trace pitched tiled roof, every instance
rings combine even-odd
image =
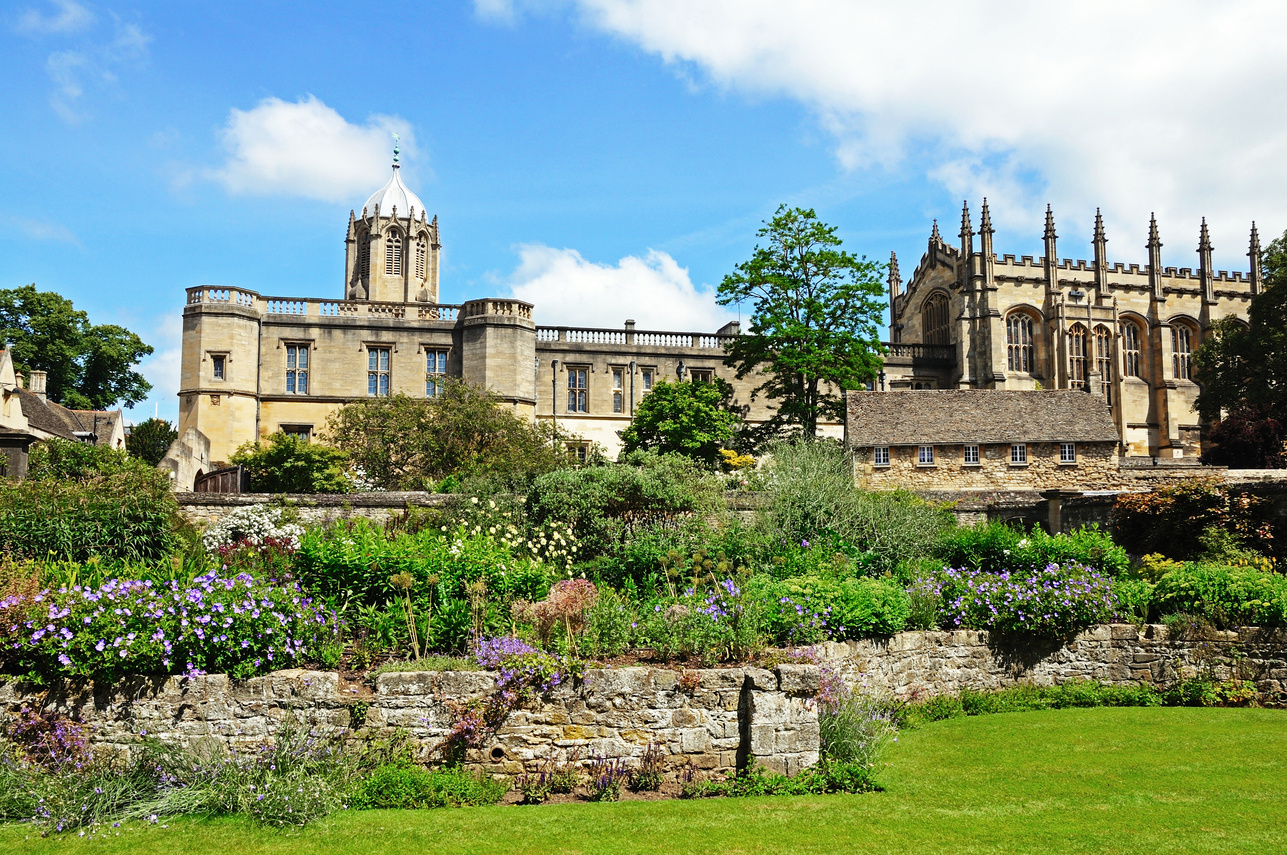
[[[30,429],[71,440],[77,439],[63,418],[38,396],[24,389],[17,389],[23,414],[27,418]]]
[[[1119,442],[1119,436],[1106,400],[1077,390],[1036,391],[964,390],[934,391],[848,392],[846,432],[850,446],[1041,442]]]

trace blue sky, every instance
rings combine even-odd
[[[935,216],[949,239],[958,231],[962,199],[991,199],[998,252],[1040,254],[1041,211],[1054,204],[1064,257],[1086,257],[1094,209],[1104,208],[1113,260],[1141,262],[1148,215],[1157,210],[1168,264],[1194,267],[1199,217],[1208,216],[1220,265],[1244,269],[1247,229],[1255,218],[1265,239],[1287,228],[1287,67],[1277,49],[1287,3],[1085,2],[1071,12],[997,0],[915,3],[608,0],[351,3],[176,3],[16,0],[0,16],[0,276],[0,288],[32,283],[68,296],[95,321],[123,323],[158,349],[143,369],[156,388],[135,416],[177,413],[178,335],[184,288],[200,284],[236,285],[272,295],[340,296],[346,216],[387,178],[391,131],[403,134],[404,179],[440,218],[444,244],[443,301],[512,292],[537,302],[538,321],[616,326],[629,316],[652,328],[714,328],[725,316],[709,292],[753,248],[756,227],[781,203],[814,207],[855,252],[882,259],[896,249],[905,277],[916,265]]]

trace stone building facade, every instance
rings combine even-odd
[[[1035,391],[971,390],[850,392],[846,396],[847,411],[846,448],[853,462],[856,484],[867,489],[908,489],[918,491],[1027,491],[1057,488],[1089,490],[1112,489],[1121,483],[1118,433],[1105,399],[1075,390]]]
[[[967,204],[963,211],[959,247],[947,244],[935,222],[926,251],[904,290],[894,257],[890,273],[891,337],[896,346],[921,346],[919,365],[887,365],[885,382],[890,389],[1080,389],[1104,395],[1127,454],[1160,457],[1190,457],[1201,453],[1201,429],[1194,405],[1199,390],[1190,358],[1215,321],[1225,317],[1246,318],[1249,302],[1262,288],[1259,238],[1252,224],[1248,273],[1213,270],[1211,240],[1204,220],[1198,233],[1198,268],[1163,267],[1157,221],[1150,222],[1146,265],[1109,263],[1103,222],[1097,213],[1093,237],[1094,255],[1092,261],[1059,259],[1053,213],[1047,209],[1044,257],[999,255],[993,252],[990,213],[984,200],[977,240]]]
[[[754,423],[772,415],[763,399],[752,401],[750,392],[759,381],[754,375],[739,381],[723,361],[723,346],[738,333],[734,323],[714,332],[639,331],[629,319],[619,330],[536,325],[533,304],[509,298],[481,298],[458,305],[439,304],[439,227],[419,198],[402,184],[396,159],[390,181],[367,200],[360,216],[351,212],[347,230],[343,299],[265,296],[238,287],[188,287],[184,314],[178,440],[163,465],[175,474],[177,488],[191,489],[193,477],[228,460],[240,444],[262,439],[279,430],[312,437],[324,429],[329,413],[358,398],[401,393],[416,397],[435,395],[444,377],[455,377],[490,389],[522,416],[555,421],[584,448],[595,442],[614,456],[636,405],[657,381],[725,379],[735,385],[735,402]],[[823,425],[823,432],[840,437],[840,423]]]

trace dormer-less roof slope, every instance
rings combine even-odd
[[[25,390],[17,390],[21,404],[23,415],[27,418],[30,429],[34,432],[40,432],[74,441],[76,437],[63,418],[35,394]]]
[[[850,447],[991,443],[1066,442],[1119,442],[1119,436],[1106,400],[1077,390],[1039,391],[947,390],[933,391],[848,392],[846,437]]]

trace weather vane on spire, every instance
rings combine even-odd
[[[394,144],[393,149],[394,157],[393,155],[393,160],[395,167],[399,162],[399,134],[394,131],[392,135]]]

